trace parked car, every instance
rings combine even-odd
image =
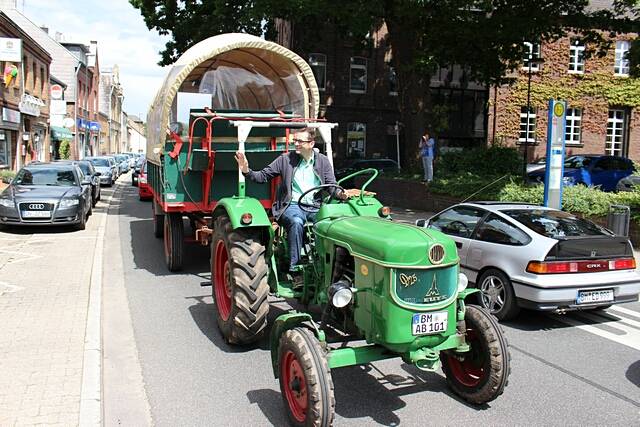
[[[144,157],[138,157],[135,162],[132,174],[132,186],[137,186],[138,184],[138,178],[142,165],[146,160]]]
[[[397,162],[394,160],[386,158],[379,159],[365,159],[357,160],[346,167],[337,169],[335,173],[337,180],[339,180],[355,172],[369,168],[375,168],[381,173],[391,173],[398,172],[399,168]],[[350,180],[345,182],[341,185],[348,187],[353,186],[353,182]]]
[[[92,213],[91,192],[91,181],[89,177],[85,177],[80,168],[74,164],[48,163],[38,163],[25,166],[19,170],[12,182],[0,195],[0,225],[60,225],[75,224],[77,228],[83,230],[86,226],[87,217]]]
[[[140,200],[150,200],[153,196],[153,192],[152,194],[151,187],[147,180],[147,164],[146,159],[142,164],[138,176],[138,191]]]
[[[640,176],[636,175],[631,175],[619,180],[615,190],[619,191],[632,191],[635,189],[640,188]]]
[[[92,206],[95,206],[97,202],[101,199],[101,192],[100,179],[101,173],[95,169],[91,161],[87,160],[72,161],[68,160],[57,160],[56,163],[64,163],[75,164],[79,166],[85,176],[91,180],[92,194]]]
[[[529,173],[540,169],[544,169],[546,166],[546,157],[542,157],[537,160],[531,163],[527,163],[526,169],[527,173]]]
[[[620,156],[600,155],[574,155],[565,159],[564,167],[563,180],[563,185],[573,185],[582,184],[588,186],[599,186],[604,191],[614,191],[620,179],[624,178],[630,175],[634,172],[633,162],[629,159]],[[530,181],[544,183],[546,168],[543,168],[530,173],[528,175]]]
[[[111,187],[118,177],[118,168],[113,158],[108,156],[99,156],[95,157],[87,157],[84,159],[91,162],[94,166],[97,171],[100,172],[100,184],[104,184]]]
[[[128,172],[129,169],[128,158],[126,155],[120,154],[113,154],[112,157],[114,157],[115,161],[118,166],[118,171],[119,175],[121,175]]]
[[[462,271],[473,285],[480,289],[480,304],[491,311],[499,320],[514,318],[522,308],[562,312],[569,310],[606,308],[613,304],[638,300],[640,289],[640,274],[636,272],[636,265],[631,244],[627,237],[617,236],[607,229],[563,211],[534,205],[498,202],[459,203],[426,220],[418,220],[415,224],[447,234],[456,242]]]

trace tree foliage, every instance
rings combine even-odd
[[[437,67],[458,64],[466,70],[469,79],[489,84],[504,83],[509,71],[521,65],[526,41],[552,41],[572,31],[580,32],[587,47],[586,54],[603,54],[610,44],[605,35],[617,32],[638,32],[639,0],[612,0],[610,9],[598,10],[590,7],[588,0],[343,0],[338,3],[332,0],[213,0],[189,1],[167,0],[130,0],[131,4],[140,10],[148,27],[172,37],[161,54],[160,66],[171,64],[190,46],[212,35],[229,32],[243,32],[275,39],[275,18],[290,20],[297,38],[317,38],[324,31],[336,31],[343,37],[357,41],[366,40],[367,33],[386,24],[388,45],[391,49],[400,87],[399,108],[406,126],[405,131],[410,140],[417,140],[430,110],[429,77]],[[636,40],[631,51],[632,71],[639,74],[640,48]]]

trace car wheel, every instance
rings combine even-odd
[[[76,226],[75,228],[78,230],[85,230],[86,228],[86,224],[87,216],[86,216],[83,211],[80,215],[81,215],[81,217],[80,221]]]
[[[517,304],[514,291],[510,280],[504,273],[496,269],[489,269],[482,274],[476,284],[477,288],[480,290],[479,301],[480,305],[486,309],[500,320],[508,320],[513,318],[519,313],[520,309]]]

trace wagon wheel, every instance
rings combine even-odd
[[[304,328],[297,328],[286,331],[280,338],[278,363],[280,387],[284,404],[291,423],[296,426],[331,426],[334,417],[335,407],[334,387],[325,355],[316,337],[308,330]]]
[[[468,305],[465,313],[466,333],[466,340],[470,347],[469,351],[465,353],[456,353],[452,351],[441,353],[442,366],[449,386],[458,395],[470,403],[479,404],[489,402],[501,395],[508,382],[510,371],[510,355],[507,342],[496,320],[486,309],[473,305]]]
[[[259,340],[266,327],[269,307],[267,297],[269,292],[268,277],[268,267],[266,257],[266,249],[260,238],[259,231],[246,228],[232,229],[231,223],[227,215],[216,218],[211,248],[211,273],[213,288],[213,294],[216,306],[216,317],[219,328],[227,342],[237,344],[246,344]]]
[[[157,238],[162,238],[164,233],[164,223],[165,215],[161,213],[159,215],[157,212],[158,207],[156,201],[155,203],[155,199],[152,203],[152,210],[153,224],[154,236]]]
[[[183,244],[184,230],[182,215],[178,213],[165,214],[164,225],[164,247],[165,261],[167,266],[170,271],[179,271],[182,267]]]

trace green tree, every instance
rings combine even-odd
[[[614,0],[615,7],[604,10],[591,10],[588,0],[343,0],[338,3],[330,0],[204,0],[198,1],[158,0],[130,0],[131,4],[140,10],[148,27],[173,38],[162,52],[161,66],[171,64],[190,46],[212,35],[228,32],[243,32],[275,39],[275,18],[288,19],[297,28],[296,37],[314,38],[323,31],[336,31],[343,37],[359,41],[366,40],[367,33],[386,23],[389,45],[392,51],[400,88],[399,107],[409,140],[416,140],[429,116],[431,105],[428,88],[430,76],[437,67],[458,64],[465,68],[470,79],[490,84],[503,83],[509,71],[519,66],[525,53],[524,42],[554,40],[566,34],[571,29],[580,30],[587,45],[587,54],[601,54],[610,47],[597,29],[613,32],[638,31],[638,0]],[[635,45],[631,57],[636,60],[640,54]]]

